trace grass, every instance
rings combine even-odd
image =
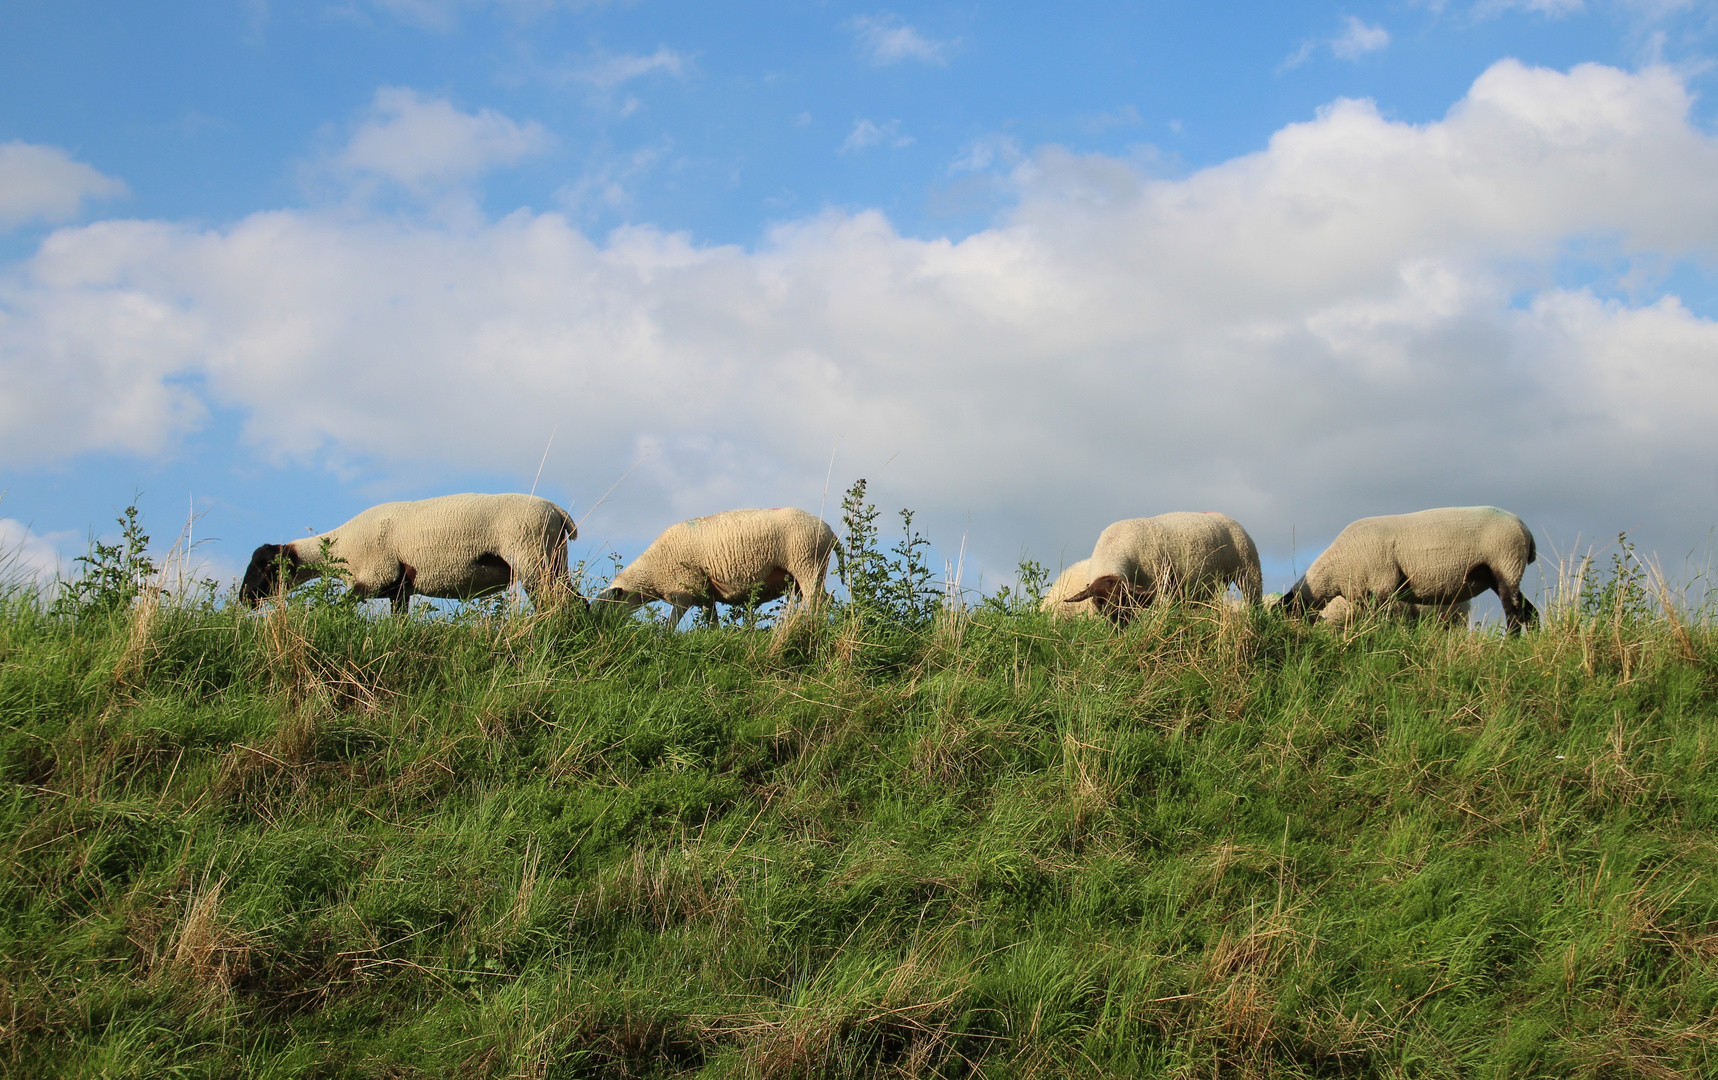
[[[1702,621],[1562,606],[1524,637],[1384,624],[1338,636],[1260,612],[1154,609],[1127,629],[984,611],[916,633],[839,621],[677,633],[549,615],[384,618],[337,606],[248,611],[193,601],[65,618],[15,589],[0,606],[0,1075],[22,1077],[664,1077],[673,1076],[1698,1077],[1718,1075],[1718,637]]]

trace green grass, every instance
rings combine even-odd
[[[1257,612],[1155,610],[1126,630],[989,613],[918,635],[834,625],[676,633],[545,616],[393,619],[333,608],[253,614],[206,604],[60,619],[17,593],[0,610],[0,792],[6,860],[0,875],[0,1075],[23,1077],[1179,1076],[1652,1077],[1718,1076],[1718,634],[1669,619],[1560,615],[1522,638],[1389,625],[1342,637]]]

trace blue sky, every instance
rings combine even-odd
[[[1105,522],[1174,509],[1225,509],[1249,526],[1279,579],[1352,517],[1454,503],[1497,503],[1520,511],[1553,551],[1629,528],[1676,565],[1718,525],[1718,190],[1712,101],[1718,4],[1669,0],[1223,5],[732,4],[440,0],[146,5],[65,1],[0,6],[0,538],[42,564],[75,554],[137,490],[156,534],[172,533],[194,499],[212,568],[229,574],[256,544],[331,526],[375,500],[529,486],[552,435],[539,489],[584,513],[621,474],[632,473],[583,524],[588,542],[630,552],[678,518],[738,505],[819,504],[832,450],[836,485],[866,474],[884,506],[913,505],[941,547],[966,546],[994,581],[1024,549],[1052,563],[1082,557]]]

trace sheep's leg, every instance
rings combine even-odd
[[[556,580],[552,555],[536,551],[530,551],[522,556],[515,554],[511,557],[490,553],[480,554],[476,560],[477,567],[505,574],[505,583],[498,586],[495,591],[505,591],[517,582],[540,613],[554,596],[553,590]]]
[[[417,571],[409,565],[401,562],[399,576],[391,585],[384,589],[377,591],[375,595],[390,599],[393,613],[397,615],[408,613]]]
[[[1524,626],[1531,627],[1537,625],[1539,618],[1539,614],[1535,606],[1525,596],[1520,594],[1519,588],[1516,589],[1517,599],[1523,620]]]
[[[1227,586],[1232,583],[1240,593],[1244,602],[1255,607],[1262,604],[1263,599],[1261,575],[1253,573],[1250,567],[1245,567],[1224,585],[1224,593],[1226,594]]]
[[[1518,635],[1525,626],[1529,625],[1537,620],[1537,610],[1521,593],[1518,584],[1512,585],[1497,579],[1495,588],[1503,608],[1506,621],[1507,632],[1511,635]]]
[[[1518,634],[1529,619],[1524,611],[1533,611],[1532,605],[1521,596],[1518,583],[1512,584],[1486,564],[1481,564],[1468,571],[1461,599],[1470,599],[1488,590],[1494,591],[1499,598],[1505,618],[1507,631],[1510,635]]]
[[[1135,586],[1124,581],[1109,594],[1110,603],[1105,609],[1105,613],[1116,628],[1125,628],[1140,610],[1151,606],[1156,599],[1157,591],[1154,586]]]
[[[683,603],[672,603],[672,609],[667,624],[668,629],[672,630],[676,629],[679,625],[690,605]]]

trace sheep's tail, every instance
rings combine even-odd
[[[1528,538],[1528,549],[1527,553],[1526,564],[1530,565],[1536,561],[1537,554],[1536,549],[1536,543],[1530,530],[1526,530]]]
[[[555,524],[543,539],[545,546],[543,554],[545,573],[550,582],[570,584],[570,543],[577,537],[577,525],[567,509],[554,505],[557,517]]]

